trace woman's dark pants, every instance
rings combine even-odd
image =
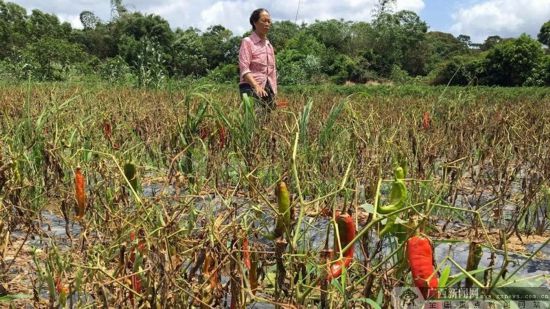
[[[254,98],[256,102],[257,102],[263,107],[267,109],[271,110],[275,108],[275,96],[271,86],[269,82],[267,82],[265,89],[268,95],[264,97],[259,97],[248,83],[245,83],[239,84],[239,88],[241,97],[245,92],[248,96],[249,97]]]

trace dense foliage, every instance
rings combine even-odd
[[[427,31],[429,27],[416,13],[409,11],[392,12],[384,9],[375,11],[372,22],[336,20],[327,20],[298,25],[289,21],[276,21],[269,34],[276,51],[281,84],[311,84],[327,82],[343,83],[347,82],[362,83],[370,81],[416,82],[463,85],[472,84],[513,86],[532,85],[549,85],[547,58],[544,44],[549,45],[550,21],[542,25],[537,40],[524,35],[518,38],[506,39],[491,35],[481,44],[472,43],[469,36]],[[99,77],[108,81],[151,87],[162,86],[167,79],[206,77],[219,82],[237,82],[237,56],[241,37],[248,34],[237,35],[220,25],[214,25],[203,31],[193,28],[174,30],[161,16],[128,11],[121,1],[111,1],[113,13],[111,20],[103,21],[90,11],[83,11],[80,15],[82,29],[73,29],[69,23],[63,23],[54,15],[35,10],[31,12],[16,4],[0,0],[0,75],[1,79],[65,80],[86,77]]]

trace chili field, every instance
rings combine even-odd
[[[550,92],[547,88],[467,88],[412,86],[310,86],[281,88],[279,100],[287,103],[271,112],[254,106],[253,100],[240,100],[236,87],[198,83],[173,84],[159,91],[101,84],[57,83],[0,84],[0,307],[269,308],[377,308],[391,306],[394,286],[422,286],[424,296],[437,297],[437,287],[475,287],[483,294],[496,297],[505,287],[522,291],[550,285]]]

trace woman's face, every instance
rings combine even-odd
[[[264,11],[262,11],[258,20],[254,23],[256,30],[256,32],[263,35],[267,34],[271,26],[271,19],[268,12]]]

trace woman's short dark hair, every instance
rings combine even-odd
[[[249,20],[251,25],[252,25],[253,30],[256,30],[254,25],[260,18],[260,14],[265,11],[265,12],[270,13],[266,10],[267,9],[261,8],[254,10],[251,15]]]

